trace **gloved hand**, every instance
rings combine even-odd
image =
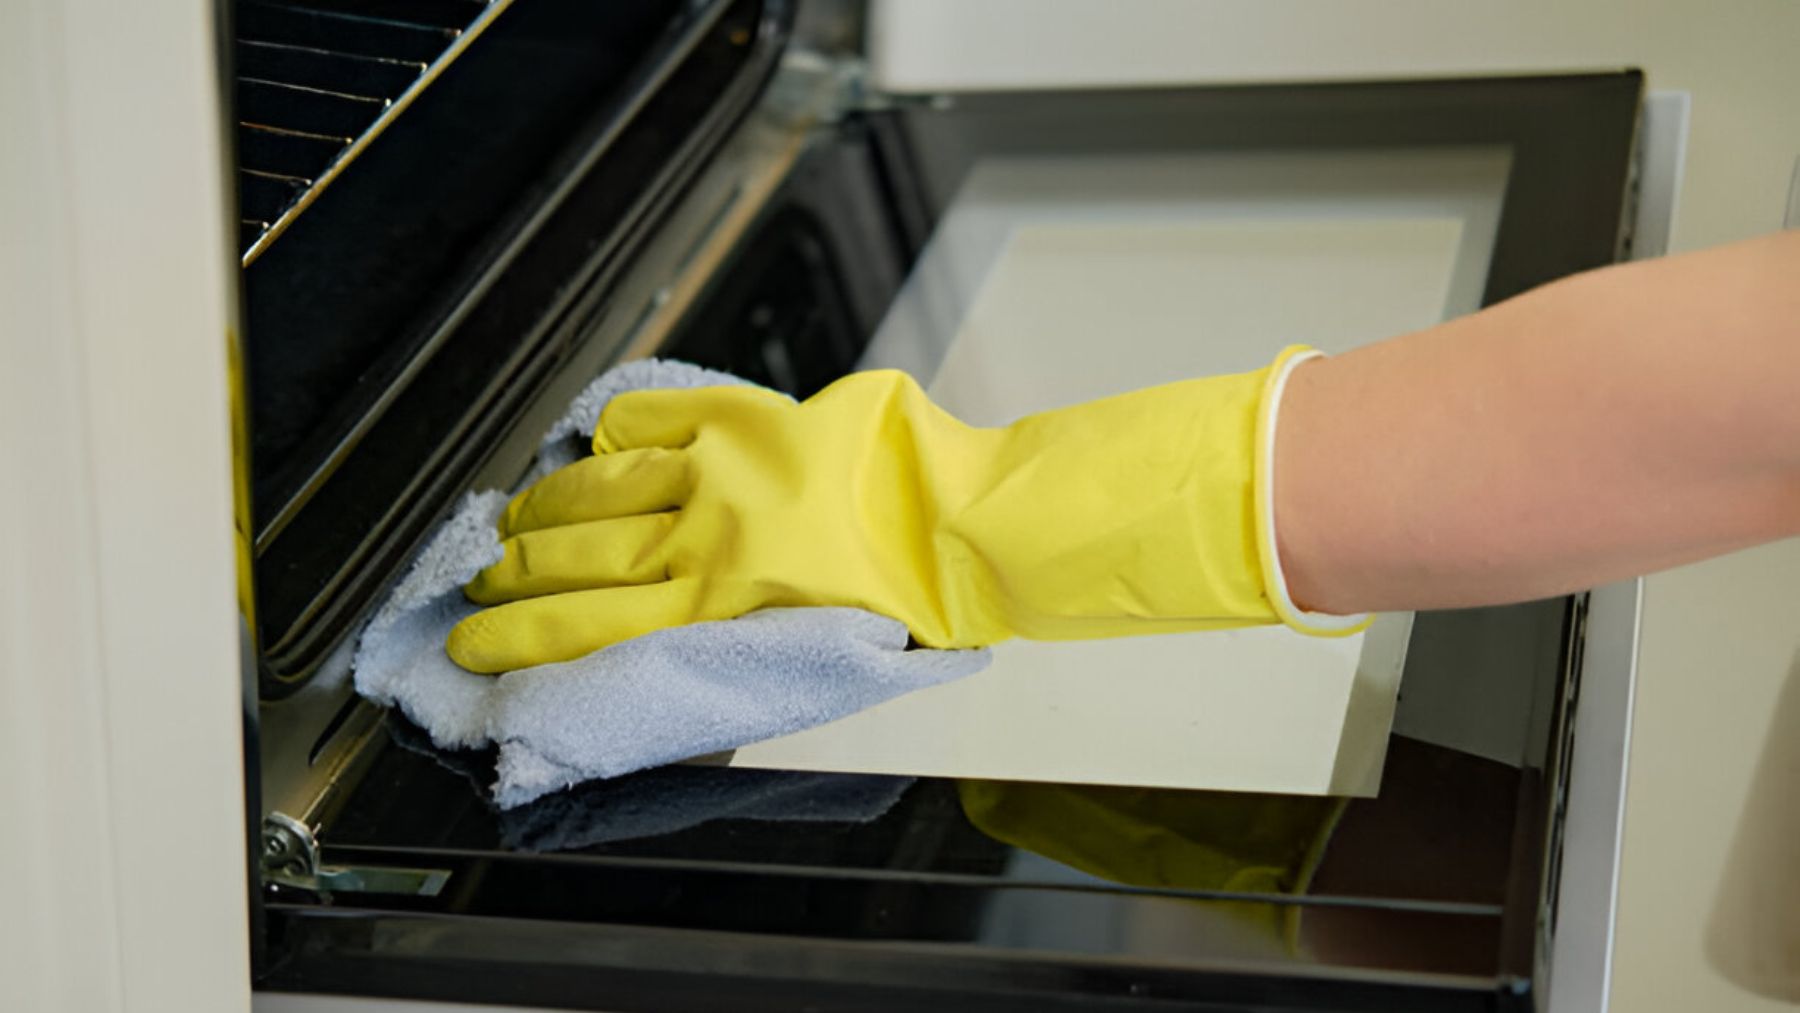
[[[1290,349],[1268,370],[1181,382],[1026,417],[1004,428],[970,428],[931,403],[908,375],[888,370],[850,375],[802,403],[753,387],[634,391],[610,402],[593,437],[596,453],[545,478],[514,500],[500,523],[506,556],[467,585],[469,599],[492,606],[455,627],[447,646],[453,660],[474,672],[499,672],[578,657],[615,642],[668,626],[731,617],[768,606],[853,605],[903,621],[920,644],[940,648],[983,646],[1010,638],[1080,639],[1284,622],[1311,632],[1352,632],[1359,620],[1305,615],[1286,602],[1272,540],[1268,458],[1280,383],[1305,350]]]

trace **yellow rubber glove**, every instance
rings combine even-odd
[[[1273,551],[1267,464],[1280,383],[1305,350],[1289,349],[1273,367],[1253,373],[1185,381],[1026,417],[1005,428],[970,428],[934,405],[907,375],[889,370],[850,375],[802,403],[749,386],[642,391],[619,395],[605,409],[593,441],[596,453],[545,478],[513,501],[500,524],[506,556],[467,585],[469,599],[494,606],[460,623],[448,641],[451,658],[471,671],[497,672],[568,659],[665,626],[728,618],[769,606],[855,605],[902,621],[923,646],[947,648],[989,645],[1009,638],[1078,639],[1231,627],[1284,620],[1310,632],[1349,632],[1358,621],[1304,615],[1287,603]]]

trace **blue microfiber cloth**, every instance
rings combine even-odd
[[[488,677],[456,667],[444,651],[445,638],[457,622],[479,610],[460,592],[463,584],[502,555],[494,525],[507,501],[505,492],[472,492],[461,501],[363,632],[354,663],[357,690],[378,703],[397,706],[443,748],[499,746],[494,801],[504,810],[572,785],[726,750],[823,724],[908,692],[972,674],[988,664],[987,651],[907,650],[908,631],[895,620],[852,608],[774,608],[735,619],[661,630],[570,661]],[[578,458],[606,402],[617,393],[652,387],[691,387],[743,383],[734,377],[678,362],[645,360],[610,370],[583,391],[545,438],[531,480]]]

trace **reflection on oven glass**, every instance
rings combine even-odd
[[[1466,974],[1497,973],[1502,913],[1513,864],[1518,768],[1397,736],[1391,743],[1381,797],[1357,799],[750,769],[703,763],[671,766],[579,785],[507,811],[492,805],[493,752],[438,749],[418,728],[390,715],[386,750],[333,828],[335,848],[408,846],[488,851],[520,864],[547,852],[577,860],[601,882],[649,875],[745,881],[741,890],[825,890],[812,877],[830,880],[830,904],[806,914],[694,905],[674,894],[650,906],[657,916],[702,926],[747,922],[773,932],[797,916],[816,934],[979,943],[1010,948],[1195,960],[1269,961]],[[571,904],[548,869],[515,865],[507,903],[554,913]],[[401,784],[408,798],[382,797],[379,786]]]

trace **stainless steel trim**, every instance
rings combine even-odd
[[[1606,1010],[1610,988],[1614,928],[1643,582],[1634,580],[1594,590],[1590,597],[1571,759],[1571,773],[1557,903],[1554,919],[1547,1009],[1553,1013],[1595,1013]]]
[[[319,676],[283,701],[262,704],[258,711],[261,815],[285,811],[310,826],[324,825],[360,777],[369,758],[365,748],[380,731],[381,710],[367,703],[353,703],[349,672],[353,639],[328,658]],[[345,706],[354,707],[347,717],[339,719]]]
[[[1632,259],[1646,259],[1664,255],[1669,249],[1676,215],[1678,194],[1684,173],[1691,104],[1689,92],[1651,92],[1646,98],[1638,137],[1637,205],[1633,229]]]
[[[1552,934],[1548,1013],[1603,1013],[1609,1006],[1619,876],[1642,599],[1641,579],[1599,588],[1590,594],[1578,692],[1563,845]],[[1655,92],[1646,97],[1639,131],[1631,257],[1644,260],[1667,253],[1685,160],[1690,104],[1687,92]]]

